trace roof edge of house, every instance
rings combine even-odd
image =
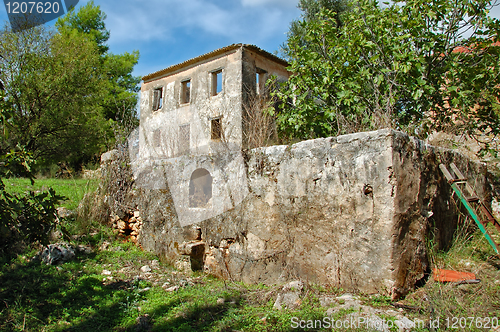
[[[167,76],[184,68],[188,67],[192,65],[209,59],[218,57],[224,54],[241,48],[245,48],[255,52],[288,68],[289,63],[285,60],[252,44],[247,44],[239,43],[223,47],[210,52],[190,59],[180,63],[176,64],[155,72],[149,74],[142,77],[143,82],[148,82],[158,78]]]

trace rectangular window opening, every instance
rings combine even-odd
[[[222,138],[222,126],[221,119],[220,117],[218,118],[211,119],[211,139],[213,140],[217,140]]]
[[[186,81],[181,82],[181,104],[190,103],[190,80],[186,80]]]
[[[222,91],[222,70],[217,70],[219,71],[212,72],[211,91],[211,95],[214,96],[218,94]]]
[[[179,126],[179,153],[182,154],[189,152],[190,148],[190,124],[187,124]]]
[[[266,71],[262,70],[263,69],[256,68],[256,93],[259,94],[264,94],[265,92],[266,75]]]
[[[156,111],[162,108],[163,101],[163,97],[162,92],[163,92],[163,88],[155,88],[153,92],[153,111]]]

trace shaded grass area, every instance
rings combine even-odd
[[[202,274],[185,274],[157,261],[156,257],[123,240],[111,240],[114,236],[109,229],[101,227],[99,231],[78,238],[78,243],[92,247],[93,251],[87,254],[81,253],[73,260],[58,266],[48,266],[28,260],[36,251],[28,252],[12,261],[2,260],[0,266],[0,331],[208,331],[213,332],[246,331],[331,331],[331,328],[316,328],[294,329],[291,323],[293,318],[316,321],[325,318],[328,307],[320,306],[320,297],[326,295],[334,297],[343,294],[344,290],[315,285],[308,285],[296,310],[284,309],[279,311],[272,306],[280,290],[279,286],[249,285],[221,280]],[[449,252],[434,252],[432,258],[437,267],[475,272],[482,282],[474,285],[461,285],[436,283],[430,279],[428,283],[399,302],[410,307],[402,313],[411,320],[420,319],[427,322],[438,317],[441,321],[441,328],[436,331],[444,331],[446,319],[454,317],[498,317],[500,312],[499,261],[489,255],[488,245],[476,232],[468,242],[458,242]],[[363,303],[382,310],[395,310],[393,303],[387,296],[357,294]],[[343,318],[356,309],[337,312],[330,316],[332,320]],[[368,329],[333,329],[337,331],[371,331]],[[145,264],[153,267],[151,272],[140,271]],[[473,327],[461,330],[474,331],[490,330]],[[171,286],[177,286],[178,290],[166,291]],[[429,331],[426,328],[411,331]],[[399,331],[395,327],[389,331]]]
[[[246,331],[332,331],[326,328],[293,329],[291,322],[293,317],[312,321],[323,320],[329,307],[320,306],[320,296],[336,296],[344,294],[345,290],[314,285],[307,286],[297,310],[275,310],[273,305],[280,290],[279,286],[248,285],[220,280],[201,274],[190,275],[182,273],[161,262],[149,272],[141,272],[141,266],[152,265],[156,257],[115,236],[109,228],[88,220],[89,231],[74,238],[74,243],[91,247],[91,253],[79,253],[75,259],[59,266],[49,266],[31,261],[37,250],[32,249],[12,260],[0,257],[0,331],[202,331],[213,332]],[[432,276],[425,285],[397,303],[407,306],[400,312],[411,320],[418,319],[425,321],[440,319],[441,325],[437,331],[452,330],[446,328],[446,319],[465,317],[500,318],[500,260],[492,254],[492,249],[480,232],[469,234],[465,225],[458,233],[451,249],[447,251],[438,251],[429,243],[432,267],[475,273],[482,283],[469,285],[444,284],[433,281]],[[70,199],[62,204],[74,209],[83,195],[97,186],[97,181],[79,180],[37,180],[33,188],[27,179],[6,179],[9,191],[22,193],[27,190],[37,190],[50,186]],[[388,296],[357,294],[364,304],[381,310],[395,310],[393,301]],[[356,310],[334,312],[331,320],[340,319]],[[475,331],[491,330],[474,326],[460,330]],[[369,329],[333,329],[337,331],[368,331]],[[175,291],[165,291],[171,286],[179,286]],[[412,331],[429,331],[426,327]],[[67,223],[79,223],[75,219]]]
[[[99,253],[98,254],[80,255],[76,260],[57,267],[27,261],[24,257],[20,257],[14,262],[2,262],[0,277],[0,297],[2,301],[0,315],[0,329],[4,331],[64,331],[76,329],[82,331],[105,331],[123,323],[128,316],[127,309],[134,294],[134,287],[130,290],[115,289],[103,283],[103,278],[96,267],[103,259]]]
[[[32,185],[29,179],[21,178],[8,178],[1,180],[4,182],[7,192],[14,194],[23,194],[29,191],[44,191],[51,187],[55,190],[57,194],[66,197],[65,201],[60,202],[60,205],[72,210],[76,209],[79,203],[85,194],[96,190],[100,180],[91,179],[93,180],[83,179],[36,179],[34,185]]]
[[[0,269],[0,331],[216,331],[231,331],[241,329],[248,331],[292,331],[289,323],[293,313],[289,310],[277,311],[272,309],[273,299],[271,295],[276,288],[261,286],[247,286],[237,283],[229,283],[206,276],[187,276],[161,263],[150,273],[142,273],[140,267],[150,263],[155,257],[142,251],[131,244],[116,241],[106,250],[78,255],[75,260],[58,266],[48,266],[30,261],[22,255],[12,262],[2,261]],[[295,315],[313,319],[321,319],[325,312],[311,296]],[[161,286],[165,284],[182,286],[177,291],[167,292]],[[95,241],[99,235],[90,240]]]

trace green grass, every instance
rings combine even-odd
[[[131,243],[113,239],[113,232],[102,226],[94,225],[95,231],[80,238],[79,243],[92,246],[95,250],[89,254],[81,253],[72,261],[56,267],[28,261],[36,251],[28,252],[12,261],[0,260],[0,331],[148,331],[201,331],[214,332],[237,331],[331,331],[331,329],[292,329],[292,317],[298,317],[303,320],[322,320],[328,308],[319,306],[319,297],[323,295],[339,296],[343,291],[314,285],[307,287],[301,305],[295,310],[277,310],[272,307],[280,287],[259,285],[249,285],[221,280],[202,274],[184,274],[162,263],[149,274],[140,273],[142,265],[151,265],[157,257],[141,250]],[[448,317],[498,317],[500,305],[499,262],[489,255],[488,244],[475,234],[466,245],[459,239],[460,246],[455,246],[447,253],[435,252],[432,258],[437,267],[474,271],[482,280],[481,284],[460,286],[438,283],[431,280],[423,287],[407,296],[401,303],[420,308],[420,311],[407,311],[403,313],[409,320],[439,318],[442,328]],[[382,310],[394,310],[388,297],[379,295],[370,296],[366,295],[360,297],[364,304]],[[332,318],[340,319],[354,311],[350,309],[337,312]],[[180,284],[178,291],[167,292],[165,288]],[[110,242],[107,249],[99,250],[104,241]],[[381,319],[394,320],[391,316],[380,314]],[[466,331],[484,331],[472,327]],[[104,270],[110,271],[111,275],[102,274]],[[141,319],[146,322],[141,330]]]
[[[60,205],[66,207],[71,210],[75,210],[85,193],[95,191],[98,185],[98,180],[76,179],[36,179],[34,185],[31,185],[30,179],[20,178],[8,178],[6,179],[2,179],[9,193],[19,194],[23,194],[29,191],[43,191],[51,187],[55,190],[57,194],[66,197],[67,200],[60,202]]]
[[[151,320],[149,324],[153,331],[231,331],[240,329],[244,331],[291,331],[290,322],[292,316],[298,316],[304,319],[322,319],[326,309],[321,309],[313,296],[305,297],[303,306],[296,312],[285,310],[279,311],[272,308],[277,289],[260,285],[248,286],[238,283],[227,282],[203,275],[187,276],[161,263],[150,276],[140,273],[140,267],[150,263],[156,257],[142,251],[131,244],[115,241],[108,250],[100,251],[90,254],[79,254],[75,260],[56,267],[28,261],[27,256],[19,256],[14,262],[2,261],[0,267],[0,331],[136,331],[139,327],[138,319],[147,315]],[[165,283],[185,286],[174,292],[166,292],[161,286]],[[102,275],[103,270],[111,270],[112,276]],[[97,239],[87,238],[88,243]]]
[[[0,258],[0,331],[186,331],[226,332],[233,331],[268,332],[309,331],[331,331],[331,329],[293,329],[291,324],[293,316],[305,320],[322,320],[328,308],[343,304],[338,301],[327,307],[321,307],[319,298],[326,295],[334,297],[346,293],[341,289],[312,285],[307,286],[300,306],[295,310],[275,310],[273,305],[280,290],[278,286],[251,285],[221,280],[202,274],[184,274],[161,262],[150,274],[141,273],[140,268],[159,258],[115,237],[111,229],[90,221],[88,230],[73,243],[92,247],[92,254],[79,253],[75,259],[59,266],[49,266],[29,260],[37,251],[29,249],[15,259]],[[481,280],[480,284],[464,285],[444,284],[433,281],[432,276],[424,286],[411,293],[399,303],[409,307],[402,313],[411,320],[439,319],[443,331],[447,320],[456,317],[500,317],[500,259],[492,255],[492,249],[479,231],[472,234],[460,230],[451,249],[445,252],[436,250],[430,245],[432,267],[472,272]],[[97,186],[97,181],[79,180],[37,180],[34,187],[26,180],[8,178],[5,182],[11,192],[23,193],[28,190],[39,190],[50,186],[70,199],[62,203],[69,208],[75,208],[83,195]],[[377,310],[395,310],[389,297],[381,295],[361,295],[361,301]],[[341,319],[356,309],[342,309],[333,315],[331,319]],[[176,291],[168,292],[164,289],[176,285],[181,287]],[[380,314],[381,319],[394,320],[392,316]],[[474,326],[466,331],[485,331]],[[109,270],[111,275],[102,273]],[[108,243],[107,249],[101,246]]]

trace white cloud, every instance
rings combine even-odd
[[[182,30],[188,33],[207,33],[216,37],[222,37],[238,41],[256,37],[264,38],[284,27],[288,27],[288,23],[297,15],[296,0],[244,0],[240,3],[233,0],[223,0],[213,4],[210,0],[151,0],[147,1],[139,0],[96,0],[96,4],[107,14],[106,26],[111,32],[110,44],[121,43],[159,41],[167,41],[180,35],[186,35]]]
[[[300,12],[295,6],[295,0],[286,1],[282,0],[172,0],[93,0],[107,16],[106,26],[111,32],[108,43],[112,52],[121,53],[126,51],[139,50],[141,55],[139,62],[134,71],[135,75],[144,75],[190,58],[233,43],[243,43],[254,44],[271,52],[278,49],[285,40],[290,21],[298,17]],[[260,3],[260,5],[243,5],[241,1]]]
[[[281,7],[288,7],[288,8],[297,6],[298,0],[241,0],[243,6],[258,6],[273,5]]]
[[[237,34],[239,30],[238,23],[238,15],[234,15],[234,13],[226,9],[222,9],[215,5],[202,0],[189,0],[177,8],[179,16],[177,17],[176,26],[191,29],[200,29],[205,32],[208,32],[215,35],[228,37]]]

